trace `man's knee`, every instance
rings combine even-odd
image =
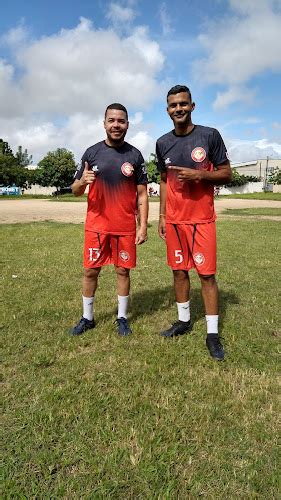
[[[98,276],[100,272],[100,268],[84,268],[84,277],[88,279],[93,279],[93,280],[97,279]]]
[[[179,282],[184,281],[189,279],[189,276],[188,271],[182,270],[173,270],[174,281]]]
[[[203,284],[211,285],[216,283],[216,279],[215,274],[207,275],[205,275],[199,274],[199,277],[203,286]]]
[[[130,269],[122,267],[116,266],[115,269],[117,276],[124,277],[124,278],[129,277],[130,271]]]

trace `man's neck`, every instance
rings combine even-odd
[[[186,135],[190,133],[193,129],[194,128],[194,124],[191,122],[187,125],[179,126],[175,126],[175,134],[180,136],[181,135]]]
[[[106,137],[105,142],[109,147],[113,147],[117,148],[121,147],[124,143],[124,140],[120,141],[111,141],[111,140],[107,138]]]

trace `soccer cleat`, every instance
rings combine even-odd
[[[93,318],[93,320],[89,320],[83,317],[82,317],[78,323],[69,331],[69,334],[73,336],[77,336],[82,335],[85,331],[89,329],[93,329],[95,326],[95,322]]]
[[[132,332],[131,328],[130,327],[126,318],[122,317],[121,318],[117,318],[115,322],[117,323],[118,330],[118,334],[121,336],[127,336],[131,334]]]
[[[211,356],[215,359],[219,361],[224,360],[224,351],[223,346],[220,341],[218,334],[208,334],[206,340],[206,345],[209,351]]]
[[[189,333],[192,329],[192,325],[190,320],[186,322],[179,320],[178,320],[168,329],[160,333],[161,336],[165,338],[170,338],[182,335],[186,333]]]

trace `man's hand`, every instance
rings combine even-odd
[[[80,181],[82,185],[90,185],[96,178],[96,173],[95,173],[91,170],[87,161],[85,161],[85,167],[82,175]]]
[[[198,170],[189,168],[185,168],[176,166],[169,166],[168,168],[177,172],[177,177],[180,183],[181,182],[190,181],[194,181],[199,182],[203,177],[203,170]]]
[[[164,215],[160,215],[158,229],[159,236],[164,240],[166,240],[166,220]]]
[[[135,243],[137,245],[139,245],[147,241],[147,231],[146,227],[141,227],[141,226],[137,229]]]

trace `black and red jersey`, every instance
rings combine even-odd
[[[209,222],[214,221],[216,218],[214,207],[214,187],[212,183],[204,182],[186,181],[182,183],[178,181],[176,171],[170,170],[166,167],[173,166],[186,167],[196,169],[204,169],[209,171],[213,171],[215,167],[228,161],[227,152],[225,145],[221,136],[217,130],[213,128],[195,125],[191,132],[183,136],[177,136],[174,131],[169,132],[158,139],[156,146],[156,153],[159,172],[167,172],[166,211],[166,222],[179,224],[182,223],[189,224]]]
[[[145,164],[142,154],[133,146],[125,142],[119,147],[110,147],[103,141],[88,148],[82,158],[80,167],[75,174],[74,179],[80,179],[83,173],[86,160],[89,166],[96,174],[96,180],[89,186],[87,215],[84,229],[101,233],[122,234],[133,234],[136,228],[135,220],[137,193],[137,185],[147,183],[147,176]]]

